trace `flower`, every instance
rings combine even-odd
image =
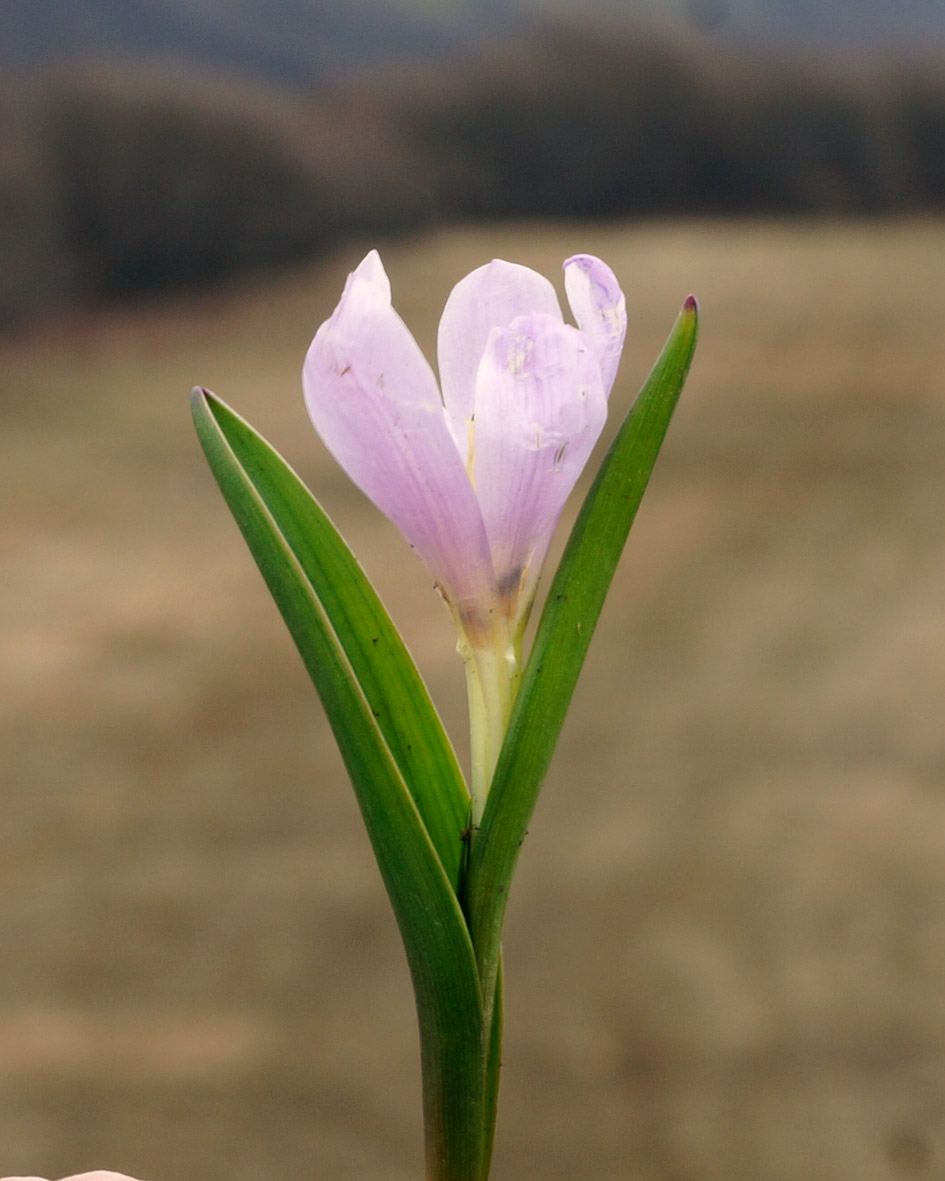
[[[319,328],[304,362],[303,383],[307,410],[324,443],[353,481],[394,522],[427,565],[456,620],[472,683],[491,714],[487,775],[491,773],[515,690],[522,638],[552,535],[565,503],[602,430],[626,330],[625,301],[610,267],[590,255],[576,255],[564,263],[565,288],[577,327],[565,323],[552,283],[530,268],[495,259],[462,279],[449,296],[438,328],[439,383],[407,327],[391,306],[391,287],[377,251],[372,251],[349,277],[334,315]]]
[[[303,381],[308,412],[323,441],[355,483],[394,522],[428,565],[445,600],[469,627],[485,621],[498,606],[517,632],[527,617],[550,540],[564,504],[601,431],[626,329],[625,302],[612,272],[602,261],[583,254],[564,263],[566,289],[578,328],[565,324],[552,283],[529,268],[497,260],[472,272],[453,289],[440,321],[438,349],[442,396],[430,366],[391,303],[390,285],[376,250],[371,252],[350,277],[333,316],[319,328],[305,361]]]

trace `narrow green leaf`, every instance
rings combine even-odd
[[[457,759],[418,670],[372,585],[348,547],[313,496],[284,460],[238,415],[212,394],[202,398],[219,434],[264,504],[321,602],[414,799],[454,889],[458,886],[469,800]]]
[[[384,717],[390,704],[378,692],[377,676],[359,681],[363,653],[376,650],[377,617],[364,634],[357,634],[364,621],[356,612],[346,617],[321,577],[339,572],[338,539],[319,508],[300,497],[298,480],[271,448],[216,399],[199,389],[192,397],[195,425],[210,466],[285,620],[321,698],[347,768],[401,932],[414,985],[420,1027],[429,1177],[452,1181],[478,1181],[482,1147],[483,1029],[478,977],[471,940],[453,887],[393,750],[403,741]],[[358,579],[341,585],[344,596],[366,593]],[[357,639],[347,651],[340,636]]]
[[[481,1181],[488,1181],[490,1173],[493,1153],[500,1081],[503,1026],[503,986],[501,956],[497,968],[494,998],[491,1013],[486,1050],[483,1115],[483,1153],[481,1165]]]
[[[511,881],[526,829],[566,714],[583,661],[621,553],[650,476],[691,362],[697,336],[697,306],[691,296],[684,306],[658,360],[619,431],[585,499],[548,594],[495,773],[480,828],[471,847],[465,894],[484,998],[491,997],[498,970],[501,929]]]

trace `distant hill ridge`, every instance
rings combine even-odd
[[[262,0],[232,0],[228,3],[209,3],[203,0],[21,0],[5,0],[0,7],[0,62],[8,68],[26,68],[85,59],[116,60],[154,58],[292,85],[315,85],[379,61],[394,58],[437,58],[473,44],[490,4],[448,3],[426,5],[408,0],[383,4],[370,0],[279,0],[275,5]]]
[[[931,214],[945,211],[945,62],[813,60],[711,49],[684,38],[654,36],[613,26],[535,21],[528,34],[506,37],[500,49],[418,69],[381,69],[307,94],[192,67],[172,70],[111,62],[45,73],[0,88],[0,326],[59,305],[198,285],[299,261],[344,242],[431,224],[484,219],[702,216]]]
[[[382,62],[441,58],[502,37],[524,20],[563,18],[569,20],[620,19],[686,29],[698,36],[731,43],[758,41],[837,50],[865,48],[905,51],[945,47],[945,3],[939,0],[860,0],[846,5],[794,0],[343,0],[109,0],[5,0],[0,7],[0,68],[15,70],[79,59],[113,61],[155,58],[295,87],[318,85]]]

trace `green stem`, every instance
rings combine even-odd
[[[483,1141],[481,1167],[481,1180],[488,1181],[494,1143],[500,1075],[503,1022],[503,1007],[502,1002],[503,984],[500,958],[486,1046],[483,1112]]]
[[[421,1038],[426,1159],[426,1181],[482,1181],[483,1125],[488,1117],[483,1105],[485,1063],[483,1053],[474,1062],[462,1053],[466,1039],[452,1035],[451,1031],[440,1029],[434,1038]]]
[[[520,648],[511,641],[505,626],[497,626],[490,635],[488,643],[477,642],[476,646],[464,642],[462,646],[465,663],[470,724],[471,774],[470,778],[471,822],[474,829],[479,825],[517,691],[520,677]]]

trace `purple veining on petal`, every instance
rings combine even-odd
[[[555,289],[548,279],[528,267],[499,260],[494,260],[470,273],[456,285],[448,298],[440,321],[438,337],[438,360],[441,387],[448,420],[464,461],[468,458],[469,424],[473,412],[476,376],[490,333],[495,329],[506,328],[516,317],[532,312],[540,312],[563,319]]]
[[[473,477],[490,545],[494,567],[500,590],[519,604],[514,610],[520,614],[528,609],[556,521],[606,421],[606,397],[599,366],[582,333],[550,316],[537,313],[517,318],[507,329],[492,332],[477,374]]]
[[[393,521],[426,562],[445,595],[456,603],[489,599],[494,580],[480,509],[449,431],[433,372],[402,320],[390,306],[389,287],[377,255],[372,252],[350,278],[334,315],[318,330],[304,363],[303,384],[307,409],[320,436],[349,477]]]
[[[608,397],[614,382],[627,329],[627,317],[625,299],[611,268],[592,255],[575,255],[564,263],[565,285],[568,299],[578,327],[587,338],[600,365],[605,390]]]

